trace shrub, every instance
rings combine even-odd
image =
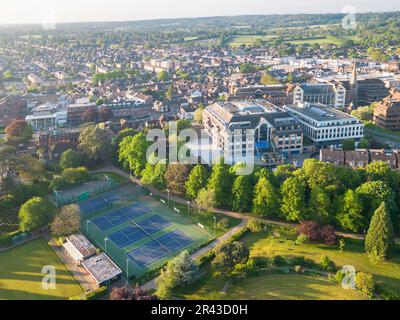
[[[218,230],[223,230],[229,228],[229,219],[227,218],[222,218],[217,224],[217,226],[216,226]]]
[[[339,270],[336,272],[335,279],[338,284],[342,284],[342,282],[345,276],[345,274],[346,273],[342,272],[342,270]]]
[[[276,255],[278,256],[274,256],[272,261],[273,265],[277,267],[281,267],[286,266],[286,261],[282,256]]]
[[[389,285],[382,283],[377,283],[375,286],[375,290],[378,295],[382,298],[386,300],[400,300],[400,291],[399,289]]]
[[[17,203],[15,196],[11,194],[6,194],[0,197],[0,209],[9,209],[14,208]]]
[[[264,228],[264,224],[260,221],[254,219],[250,219],[247,224],[247,228],[253,233],[258,233],[262,232]]]
[[[223,270],[228,270],[232,269],[235,265],[239,263],[243,263],[247,261],[249,257],[249,251],[242,242],[235,241],[235,242],[223,244],[223,245],[216,249],[215,256],[213,261],[213,265],[217,268]]]
[[[296,244],[301,245],[305,244],[309,241],[309,237],[308,236],[304,234],[300,234],[297,238],[295,242]]]
[[[315,222],[311,221],[307,221],[300,224],[297,230],[299,234],[306,235],[312,242],[316,242],[325,244],[330,245],[334,245],[337,240],[337,236],[333,227],[329,225],[321,225]]]
[[[87,299],[85,300],[96,300],[100,298],[105,296],[107,293],[108,288],[106,286],[102,286],[96,290],[90,292],[86,294],[85,298]]]
[[[251,260],[254,266],[254,267],[258,269],[265,268],[269,267],[270,263],[271,263],[269,259],[266,257],[254,257],[249,260],[250,262]]]
[[[370,295],[373,293],[374,287],[374,283],[373,276],[370,274],[369,274],[362,272],[358,272],[356,275],[355,280],[356,288],[362,292],[368,295]]]
[[[320,266],[323,270],[331,272],[335,270],[336,268],[336,267],[333,261],[330,260],[328,256],[326,256],[326,255],[322,257],[320,261]]]

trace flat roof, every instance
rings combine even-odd
[[[96,249],[92,244],[84,235],[80,234],[76,234],[66,237],[67,243],[65,244],[69,244],[68,243],[76,249],[80,254],[83,258],[90,256],[96,253]],[[69,246],[63,246],[67,249],[71,248]]]
[[[104,283],[104,282],[112,279],[118,276],[122,273],[121,269],[104,253],[100,254],[83,261],[82,264],[85,269],[89,272],[98,284]]]
[[[289,105],[285,106],[285,107],[302,114],[317,121],[333,121],[342,120],[355,121],[359,122],[356,118],[337,109],[320,104],[299,104],[297,105]]]

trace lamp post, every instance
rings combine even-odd
[[[168,194],[168,208],[170,205],[170,191],[171,190],[167,189],[166,190]]]
[[[108,238],[104,238],[105,244],[105,252],[107,255],[107,244]]]
[[[216,220],[217,220],[215,216],[213,217],[214,223],[214,239],[216,236]]]
[[[188,210],[187,213],[188,211],[188,217],[190,214],[190,201],[186,201],[188,208],[187,206]]]
[[[90,220],[86,220],[87,234],[90,239],[89,230],[89,226]]]
[[[129,260],[127,257],[126,262],[126,271],[127,269],[126,273],[126,275],[127,285],[129,282]]]

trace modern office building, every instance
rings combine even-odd
[[[380,102],[376,104],[374,111],[374,120],[376,125],[381,128],[389,130],[400,130],[400,92],[393,91],[390,96],[386,97]]]
[[[300,122],[305,135],[311,139],[316,145],[340,145],[344,140],[351,139],[358,141],[364,136],[364,124],[360,122],[357,118],[334,108],[320,104],[303,102],[292,105],[285,105],[283,109],[294,117]]]
[[[291,89],[291,94],[293,98],[293,105],[300,102],[317,103],[322,104],[338,109],[345,109],[346,92],[346,88],[340,83],[333,82],[331,83],[306,83],[297,85]]]

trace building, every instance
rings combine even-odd
[[[320,161],[327,162],[336,165],[344,165],[345,161],[345,152],[342,150],[336,150],[332,148],[324,148],[320,150]]]
[[[113,115],[114,120],[124,119],[130,121],[139,121],[149,117],[152,111],[152,105],[148,104],[138,104],[134,101],[123,101],[119,102],[108,103],[104,105],[110,109]]]
[[[179,111],[179,115],[180,119],[191,120],[195,119],[194,118],[195,113],[196,109],[192,106],[188,104],[182,104],[180,107]]]
[[[36,136],[36,143],[37,147],[44,150],[43,155],[44,159],[58,160],[63,152],[68,149],[71,148],[75,149],[78,146],[80,133],[82,129],[78,128],[74,129],[52,130],[39,131]]]
[[[128,101],[136,104],[137,105],[148,105],[153,104],[153,98],[152,96],[143,94],[144,93],[134,92],[129,91],[125,93],[125,97]]]
[[[304,102],[306,103],[298,103],[295,105],[285,105],[283,109],[294,117],[300,122],[305,135],[311,139],[316,145],[340,145],[344,139],[354,139],[358,142],[364,135],[364,124],[360,122],[357,118],[341,111],[321,104],[313,104]]]
[[[8,126],[12,121],[19,119],[24,119],[27,111],[27,104],[26,100],[18,96],[14,95],[11,95],[4,98],[0,99],[0,128],[4,128]]]
[[[57,103],[48,102],[32,109],[31,114],[26,117],[25,121],[31,125],[34,130],[47,130],[57,128],[66,125],[67,121],[67,110],[60,108]]]
[[[260,156],[269,151],[280,151],[290,153],[301,152],[303,139],[302,132],[300,125],[292,116],[270,103],[264,100],[252,100],[248,101],[237,101],[223,102],[219,101],[207,107],[203,114],[203,121],[204,129],[211,138],[213,147],[222,150],[225,156],[234,162],[237,159],[255,155]]]
[[[383,149],[378,150],[372,149],[369,150],[370,154],[371,162],[378,161],[382,161],[386,163],[390,166],[390,168],[394,169],[398,167],[398,165],[396,153],[390,151],[386,151]]]
[[[353,168],[361,167],[365,167],[369,162],[369,155],[368,150],[364,149],[359,149],[361,150],[347,151],[345,153],[345,165],[347,165]]]
[[[90,242],[86,237],[81,234],[75,234],[67,237],[65,242],[62,247],[64,253],[73,261],[75,265],[79,265],[85,260],[92,257],[96,254],[96,249]]]
[[[381,128],[388,130],[400,130],[400,92],[392,91],[391,95],[383,99],[381,102],[377,103],[374,109],[374,120],[376,125]]]
[[[91,257],[81,262],[82,265],[85,269],[92,277],[96,283],[99,288],[104,285],[108,285],[114,281],[120,279],[122,274],[122,270],[104,253]]]
[[[269,102],[273,104],[278,106],[282,106],[287,103],[288,93],[287,95],[288,86],[283,84],[271,85],[256,85],[252,86],[238,87],[235,83],[229,87],[229,94],[230,98],[235,99],[264,99]]]
[[[84,98],[80,99],[77,99],[74,104],[69,104],[67,107],[67,121],[68,125],[73,126],[77,126],[83,123],[84,121],[83,116],[86,110],[91,109],[95,109],[96,107],[96,103],[94,102],[89,102],[89,98]]]
[[[317,103],[322,104],[334,108],[341,109],[345,109],[346,92],[346,88],[342,84],[335,82],[331,83],[309,83],[299,84],[295,86],[291,89],[292,93],[293,100],[293,104],[302,103],[300,102]]]

